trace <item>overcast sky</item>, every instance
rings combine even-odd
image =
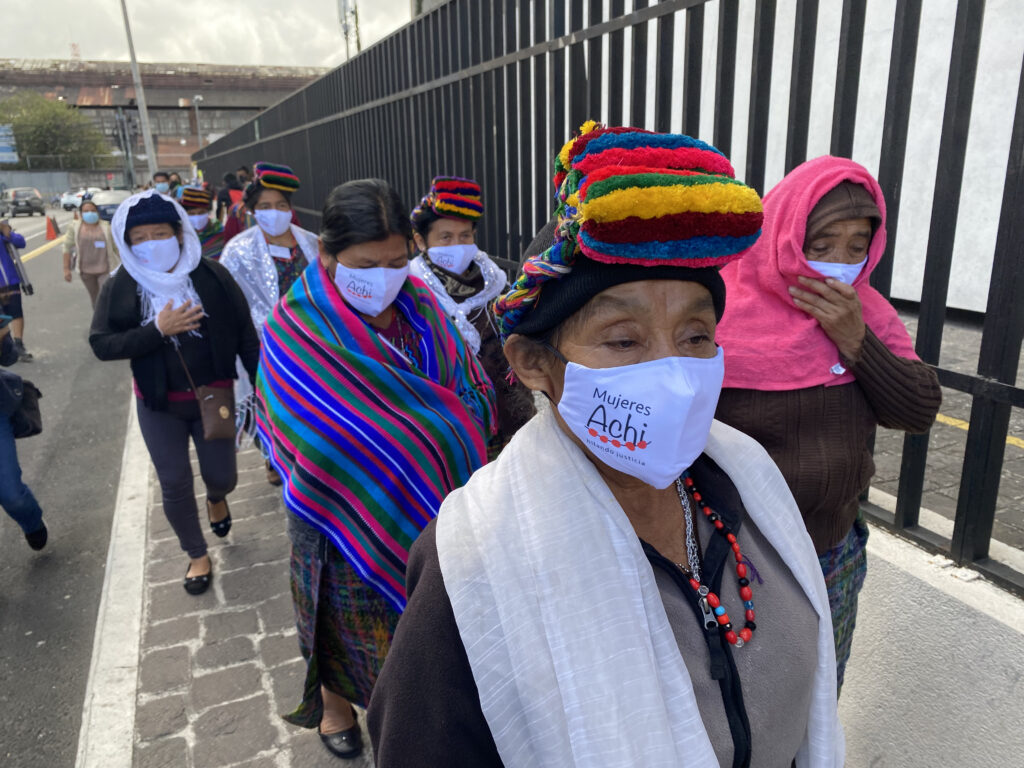
[[[344,61],[344,42],[338,21],[338,0],[127,0],[137,58],[141,61],[294,66],[334,66]],[[77,43],[83,60],[127,60],[128,52],[119,0],[1,0],[5,33],[0,58],[71,58],[71,43]],[[410,0],[362,0],[358,3],[363,47],[383,38],[410,20]]]

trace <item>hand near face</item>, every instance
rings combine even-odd
[[[831,278],[824,281],[801,276],[798,279],[802,287],[792,286],[788,289],[795,305],[817,320],[826,334],[836,345],[845,362],[855,363],[859,360],[865,332],[861,306],[856,290],[852,287]]]

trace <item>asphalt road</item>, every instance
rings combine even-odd
[[[23,301],[26,318],[25,341],[36,361],[13,366],[14,371],[31,380],[42,390],[43,434],[17,443],[23,476],[40,501],[51,539],[42,553],[31,552],[16,524],[3,513],[0,519],[0,765],[16,768],[61,768],[74,765],[94,631],[119,476],[130,391],[128,363],[102,363],[95,359],[86,343],[91,314],[87,292],[77,277],[71,285],[63,282],[60,244],[25,264],[36,293]],[[24,255],[45,244],[45,219],[20,217],[10,222],[28,241]],[[58,213],[58,222],[70,222],[70,214]]]

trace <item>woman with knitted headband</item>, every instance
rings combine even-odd
[[[185,210],[201,242],[203,257],[219,260],[225,245],[223,226],[219,220],[210,215],[214,197],[212,190],[204,186],[187,186],[182,189],[180,203]]]
[[[228,242],[220,261],[232,274],[248,300],[253,324],[260,334],[270,312],[307,266],[317,259],[317,236],[293,223],[291,196],[300,186],[299,180],[290,167],[262,162],[254,165],[254,178],[245,191],[244,202],[255,218],[256,224]],[[247,382],[239,378],[236,391],[241,430],[254,435],[255,423],[253,416],[254,392]],[[267,482],[278,487],[282,481],[267,460],[266,464]]]
[[[379,766],[672,766],[842,766],[843,738],[837,715],[833,648],[828,602],[815,554],[785,480],[757,442],[712,419],[724,372],[714,332],[725,308],[725,290],[717,268],[741,255],[759,236],[762,206],[756,192],[736,180],[725,156],[691,137],[585,126],[583,135],[565,146],[556,164],[559,203],[554,243],[525,263],[520,277],[496,308],[514,375],[553,403],[519,431],[499,457],[449,496],[413,547],[406,576],[409,601],[371,701],[369,724]]]
[[[777,463],[793,493],[820,560],[827,585],[834,626],[839,689],[842,685],[856,618],[857,597],[865,577],[867,528],[859,514],[859,500],[875,470],[869,445],[877,425],[921,434],[930,428],[942,401],[936,373],[916,357],[909,335],[892,306],[868,282],[886,247],[885,202],[876,180],[860,164],[844,158],[820,157],[795,168],[765,196],[765,233],[743,261],[722,270],[730,296],[730,313],[719,327],[719,339],[728,352],[723,393],[718,406],[718,418],[757,439]]]
[[[507,276],[475,242],[477,224],[483,213],[480,185],[474,180],[440,176],[433,179],[430,190],[411,214],[414,241],[420,253],[410,262],[410,274],[422,280],[429,287],[472,351],[479,358],[496,389],[498,409],[498,432],[489,445],[488,454],[492,459],[536,411],[529,391],[520,383],[507,381],[508,368],[492,306],[507,284]]]

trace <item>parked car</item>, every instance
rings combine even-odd
[[[77,191],[67,191],[61,198],[61,206],[64,210],[69,211],[79,207],[83,196],[87,194],[94,194],[103,190],[98,187],[90,187],[86,188],[81,188]]]
[[[114,213],[121,202],[132,195],[131,191],[120,189],[113,190],[103,190],[92,194],[90,199],[97,207],[99,212],[100,218],[108,222],[112,220]]]
[[[37,213],[45,217],[45,200],[36,188],[12,188],[5,191],[3,195],[3,215],[14,217],[21,213],[31,215]]]

